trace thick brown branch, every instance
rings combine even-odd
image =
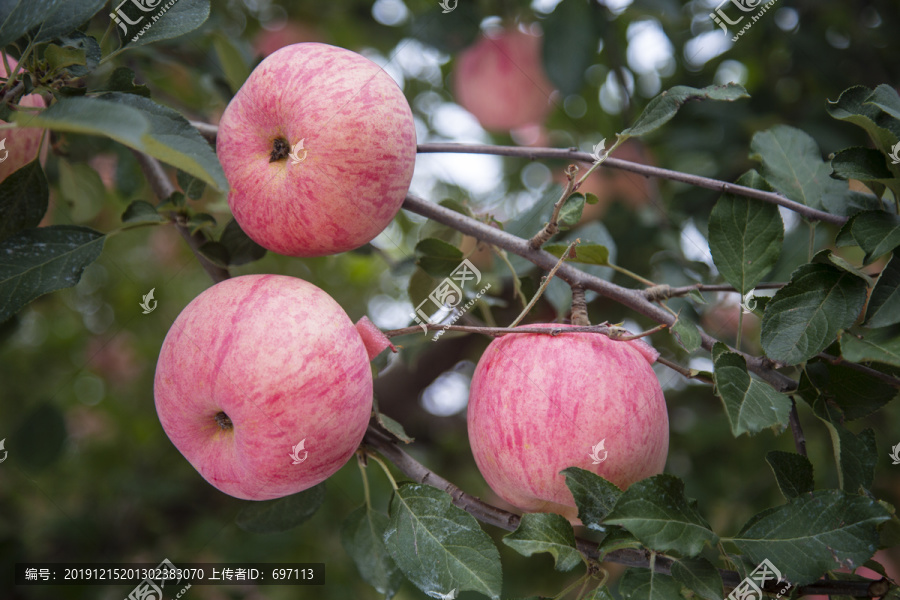
[[[433,486],[448,493],[454,505],[468,512],[479,521],[512,532],[519,526],[520,516],[489,504],[463,491],[454,484],[434,473],[413,458],[403,450],[386,434],[370,424],[362,443],[377,451],[396,466],[402,473],[416,482]],[[876,597],[886,593],[888,589],[872,588],[876,583],[823,580],[799,589],[800,594],[846,595],[865,598]],[[650,562],[646,552],[638,549],[621,549],[609,553],[602,557],[604,561],[632,567],[649,568]],[[600,558],[597,542],[576,537],[576,548],[589,558],[596,560]],[[719,570],[726,588],[735,588],[743,578],[735,571]],[[653,568],[659,573],[670,574],[673,561],[670,557],[658,555]],[[765,590],[777,593],[785,584],[777,585],[773,582],[767,584]]]
[[[408,195],[403,205],[405,209],[451,227],[459,231],[523,257],[547,272],[555,267],[559,259],[548,252],[531,249],[525,240],[433,203]],[[567,263],[560,266],[556,275],[571,285],[579,284],[623,305],[661,324],[672,325],[675,320],[674,316],[646,298],[642,291],[625,288],[583,272]],[[745,358],[749,369],[770,383],[779,391],[786,392],[796,388],[796,382],[775,370],[768,360],[738,352]],[[702,346],[708,350],[718,341],[701,330]]]
[[[785,207],[803,216],[810,221],[819,221],[842,225],[847,221],[847,217],[832,214],[812,208],[775,193],[768,192],[705,177],[680,172],[609,157],[603,163],[604,167],[616,168],[645,176],[661,178],[685,183],[706,189],[753,198]],[[595,159],[591,154],[573,149],[565,149],[479,145],[448,143],[418,144],[418,153],[459,153],[482,154],[522,157],[531,159],[548,158],[579,161],[593,163]]]
[[[191,233],[182,216],[170,212],[169,218],[173,220],[178,231],[188,244],[203,268],[216,283],[223,281],[231,277],[229,271],[212,263],[199,252],[200,246],[208,240],[199,232]],[[174,186],[158,160],[138,151],[133,151],[154,193],[160,201],[167,199],[176,191]]]
[[[803,456],[807,456],[806,443],[804,434],[800,422],[795,400],[793,396],[791,396],[791,409],[789,415],[789,422],[797,453]]]

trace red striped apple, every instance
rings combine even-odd
[[[458,55],[452,75],[454,93],[459,104],[473,115],[486,130],[505,131],[530,125],[542,123],[552,108],[550,96],[554,88],[545,75],[541,58],[541,38],[516,30],[507,30],[493,37],[486,35],[478,42]]]
[[[228,200],[235,219],[252,239],[273,252],[291,256],[320,256],[347,251],[368,243],[390,223],[405,198],[413,173],[416,151],[416,134],[411,110],[400,88],[378,65],[352,51],[320,43],[299,43],[279,49],[259,64],[226,108],[219,124],[216,150],[231,188]]]
[[[0,135],[0,181],[5,180],[9,175],[32,161],[37,157],[41,140],[45,133],[42,128],[25,128],[6,129]],[[19,105],[25,107],[45,107],[45,102],[39,94],[32,94],[21,97]],[[0,77],[6,78],[7,74],[3,61],[0,61]],[[17,63],[12,57],[8,57],[11,69],[15,72]],[[46,144],[42,153],[42,163],[46,155]],[[0,120],[0,124],[6,122]]]
[[[589,333],[564,333],[559,335],[507,334],[493,341],[481,356],[472,379],[467,417],[469,440],[477,466],[493,491],[511,504],[527,512],[556,512],[577,523],[577,508],[560,471],[573,466],[592,471],[623,489],[637,481],[662,472],[668,453],[668,417],[663,392],[651,367],[659,354],[643,341],[614,341],[604,335]],[[531,327],[566,328],[572,325],[542,324]]]
[[[259,500],[278,498],[310,488],[331,476],[353,455],[364,434],[372,409],[373,386],[369,359],[388,345],[385,337],[363,318],[360,333],[340,306],[325,292],[304,280],[278,275],[247,275],[223,281],[200,294],[179,315],[165,338],[157,364],[154,390],[156,409],[163,428],[174,445],[208,482],[225,493],[242,499]]]

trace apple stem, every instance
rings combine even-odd
[[[273,140],[273,146],[269,161],[270,163],[285,159],[290,153],[291,149],[290,145],[286,139],[282,137],[279,137]]]
[[[229,417],[225,413],[220,411],[215,417],[215,420],[220,429],[225,430],[229,430],[233,429],[233,424]]]
[[[590,326],[590,322],[588,314],[584,287],[578,284],[571,285],[572,292],[571,315],[571,324],[581,326]]]

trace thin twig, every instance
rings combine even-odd
[[[612,337],[614,328],[604,324],[581,326],[535,327],[531,326],[501,327],[466,326],[458,325],[442,325],[438,323],[424,323],[420,325],[385,331],[381,332],[389,338],[421,332],[423,326],[430,331],[446,330],[480,334],[495,337],[511,334],[536,333],[545,335],[556,336],[566,333],[597,333]],[[623,339],[619,336],[618,340]]]
[[[554,205],[554,209],[550,219],[541,230],[529,240],[529,246],[534,249],[540,248],[559,231],[558,219],[562,208],[566,201],[573,192],[575,188],[575,178],[578,168],[576,165],[569,165],[566,169],[565,173],[566,177],[566,185],[559,199]]]
[[[520,323],[541,297],[557,272],[569,256],[572,249],[580,240],[576,240],[570,244],[562,254],[558,261],[550,270],[547,276],[544,277],[540,286],[535,294],[523,310],[509,326],[514,327]]]
[[[797,453],[803,456],[807,456],[806,443],[803,431],[799,421],[799,417],[795,401],[793,396],[791,396],[791,409],[789,415],[789,422]]]
[[[645,294],[654,296],[648,299],[659,301],[670,298],[685,296],[695,291],[704,292],[713,292],[740,293],[733,286],[725,284],[697,284],[680,287],[672,287],[664,284],[645,290]],[[788,284],[777,282],[772,282],[768,283],[760,283],[755,286],[754,290],[763,290],[780,289]]]
[[[849,218],[815,209],[789,199],[776,193],[768,192],[705,177],[680,172],[609,157],[604,161],[603,166],[615,168],[650,177],[654,177],[682,182],[698,187],[757,199],[787,208],[803,216],[810,221],[822,221],[842,226]],[[591,163],[595,161],[591,154],[574,149],[565,149],[464,144],[449,143],[418,144],[418,153],[455,153],[486,154],[527,158],[532,160],[543,158],[573,160]]]
[[[446,208],[408,194],[402,208],[453,228],[463,233],[503,248],[528,260],[540,268],[550,270],[557,266],[559,258],[545,251],[531,249],[526,241],[518,237]],[[556,275],[571,285],[577,283],[629,308],[661,324],[672,326],[676,318],[657,305],[647,300],[641,290],[625,288],[584,272],[568,263],[561,263]],[[746,361],[749,369],[771,384],[777,391],[786,392],[796,388],[797,382],[775,370],[771,361],[743,353],[739,353]],[[702,347],[710,351],[717,340],[700,329]]]
[[[198,121],[190,120],[189,124],[195,128],[208,140],[213,143],[215,143],[219,126]]]
[[[521,521],[518,515],[496,507],[468,494],[452,483],[436,474],[410,456],[388,435],[370,424],[362,443],[377,451],[394,465],[402,473],[416,482],[432,486],[448,493],[454,505],[464,510],[483,523],[508,531],[514,531]],[[848,595],[857,597],[870,598],[887,593],[887,589],[871,587],[878,583],[834,580],[821,580],[798,589],[800,594]],[[591,559],[620,564],[631,567],[648,568],[650,564],[649,553],[640,549],[623,549],[610,552],[601,557],[596,542],[576,537],[576,547],[584,555]],[[720,574],[726,587],[735,588],[743,578],[738,572],[719,569]],[[657,573],[670,574],[673,559],[657,554],[653,565]],[[773,581],[765,586],[766,591],[777,592],[784,586]]]
[[[214,264],[199,252],[200,246],[208,241],[204,235],[199,232],[191,233],[182,216],[172,212],[167,216],[175,223],[176,228],[187,243],[203,268],[216,284],[231,277],[228,270]],[[133,151],[154,193],[161,202],[167,199],[176,191],[174,186],[158,160],[141,152]]]

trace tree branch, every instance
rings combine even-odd
[[[546,271],[552,270],[560,259],[545,251],[530,248],[527,241],[508,233],[446,208],[408,194],[402,208],[453,228],[461,232],[499,247],[523,257]],[[661,324],[672,325],[675,321],[675,317],[647,299],[642,291],[622,287],[581,271],[566,262],[560,266],[556,275],[571,285],[579,284],[623,305]],[[797,382],[773,369],[771,361],[732,350],[743,356],[749,369],[771,384],[777,391],[786,392],[796,388]],[[700,330],[703,347],[710,351],[717,340]]]
[[[212,263],[198,251],[200,246],[208,240],[199,232],[191,233],[183,216],[172,211],[167,215],[174,223],[176,228],[187,243],[203,268],[216,284],[231,277],[229,271]],[[133,150],[142,170],[154,193],[161,202],[170,197],[176,190],[158,160],[143,153]]]
[[[609,157],[604,161],[603,166],[615,168],[650,177],[654,177],[676,181],[711,190],[753,198],[785,207],[803,216],[810,221],[821,221],[842,226],[849,218],[818,210],[791,200],[777,193],[768,192],[709,178],[680,172]],[[453,143],[418,144],[417,153],[454,153],[487,154],[528,158],[532,160],[544,158],[571,160],[593,163],[594,159],[591,154],[573,149],[563,149],[461,144]]]
[[[363,439],[363,444],[377,451],[397,467],[402,473],[416,482],[433,486],[449,494],[454,505],[468,512],[479,521],[507,531],[514,531],[520,523],[520,516],[489,504],[463,491],[454,484],[434,473],[406,453],[391,437],[371,424]],[[885,585],[876,587],[880,582],[857,582],[834,580],[822,580],[800,588],[799,594],[846,595],[865,598],[871,598],[886,594],[889,588]],[[631,567],[650,568],[648,552],[637,549],[622,549],[607,553],[602,557],[602,561],[620,564]],[[576,547],[583,555],[595,560],[601,560],[598,543],[576,536]],[[719,569],[720,574],[727,589],[736,587],[742,579],[738,572]],[[656,572],[670,575],[673,559],[662,555],[657,555],[654,566]],[[776,594],[784,584],[768,583],[764,589]]]

